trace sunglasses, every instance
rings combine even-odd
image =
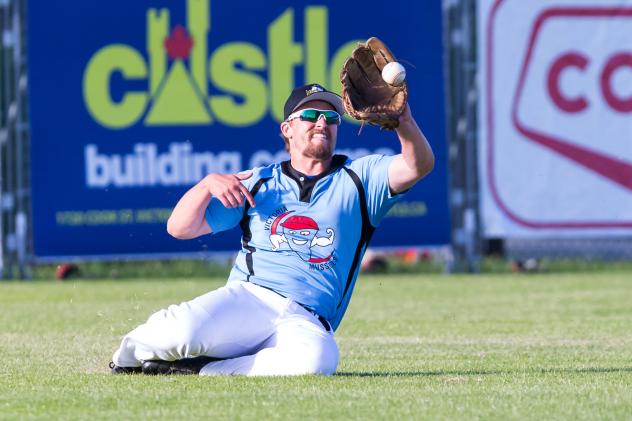
[[[331,110],[304,109],[291,114],[290,114],[286,120],[288,122],[292,120],[297,118],[303,121],[307,121],[312,123],[316,123],[319,120],[320,116],[323,116],[326,124],[329,125],[335,124],[336,125],[341,125],[341,117],[339,113],[335,111]]]

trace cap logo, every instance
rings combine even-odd
[[[306,90],[306,96],[309,96],[318,92],[322,92],[325,90],[319,86],[315,85],[310,88],[311,89]]]

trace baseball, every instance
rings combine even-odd
[[[382,70],[382,77],[384,81],[391,85],[396,86],[401,85],[405,79],[406,75],[406,71],[404,67],[400,63],[396,62],[390,62],[386,64]]]

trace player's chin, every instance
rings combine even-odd
[[[333,156],[333,151],[330,144],[326,145],[322,144],[323,145],[315,145],[307,149],[305,155],[310,158],[320,160],[327,160]]]

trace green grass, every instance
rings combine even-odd
[[[377,275],[361,278],[347,315],[336,336],[342,353],[337,375],[328,378],[313,376],[289,378],[110,376],[106,366],[121,336],[159,308],[192,297],[223,284],[221,279],[188,281],[175,279],[111,281],[101,280],[57,282],[49,281],[0,283],[0,419],[336,419],[629,419],[632,413],[632,272],[619,271],[563,274],[495,274],[476,276],[410,275]]]
[[[224,279],[228,276],[234,262],[234,256],[226,256],[226,258],[213,261],[201,259],[191,259],[132,261],[119,260],[109,261],[89,261],[75,262],[78,269],[70,274],[70,279],[96,280],[105,278],[111,279],[149,278],[154,279],[185,278],[190,279],[216,277]],[[539,273],[554,273],[621,272],[632,273],[632,261],[624,260],[619,261],[571,259],[544,259],[539,262]],[[414,263],[405,262],[398,254],[388,254],[386,260],[387,266],[376,271],[375,275],[392,274],[441,274],[446,272],[445,263],[438,254]],[[480,272],[484,274],[509,274],[515,271],[511,260],[495,257],[486,257],[480,263]],[[29,277],[38,281],[53,279],[59,262],[34,265],[29,268]]]

